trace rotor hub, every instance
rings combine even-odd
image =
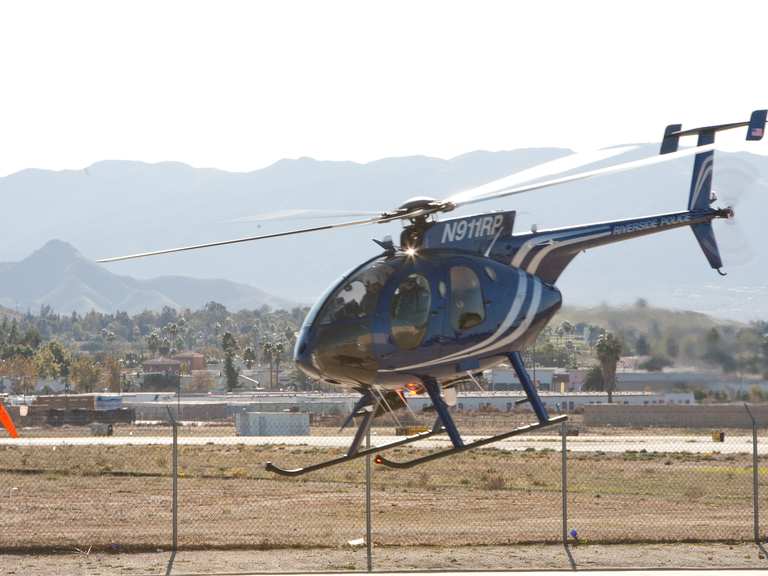
[[[421,209],[429,209],[434,208],[441,203],[435,198],[423,196],[418,196],[409,199],[399,206],[398,209],[407,212],[415,211]]]

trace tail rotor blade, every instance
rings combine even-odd
[[[718,226],[717,236],[721,254],[726,268],[730,268],[747,265],[754,260],[755,254],[751,244],[738,220],[738,213],[734,218],[724,219],[721,226]]]
[[[727,206],[735,207],[746,198],[758,190],[766,188],[766,183],[760,179],[760,169],[751,161],[733,156],[727,156],[717,160],[717,165],[714,171],[713,191],[718,200]]]

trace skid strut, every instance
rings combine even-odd
[[[408,461],[400,462],[389,460],[380,455],[375,457],[375,462],[388,467],[404,469],[437,459],[496,442],[513,436],[525,434],[529,432],[567,420],[567,415],[563,415],[554,417],[543,423],[540,422],[520,427],[508,432],[461,445],[461,446],[434,453]]]
[[[265,470],[284,476],[299,476],[314,471],[350,461],[367,455],[377,453],[387,449],[405,445],[425,439],[441,433],[445,430],[437,420],[432,430],[407,437],[401,440],[382,445],[360,450],[358,449],[360,441],[365,435],[370,425],[375,409],[364,415],[364,420],[359,427],[349,451],[344,456],[302,468],[290,469],[283,469],[269,462],[265,463]]]
[[[513,436],[520,435],[567,420],[567,414],[550,418],[523,363],[522,357],[519,352],[509,354],[510,361],[517,374],[522,387],[526,395],[526,401],[530,403],[537,417],[538,422],[515,429],[508,432],[467,443],[463,442],[446,404],[440,394],[439,387],[434,380],[425,379],[424,384],[442,423],[449,435],[453,444],[452,448],[430,454],[404,462],[400,462],[387,459],[380,455],[375,456],[375,462],[388,467],[403,469],[493,443]]]

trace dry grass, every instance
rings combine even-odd
[[[0,514],[3,519],[0,549],[89,546],[110,549],[167,547],[170,543],[171,463],[169,446],[67,446],[54,448],[0,447]],[[262,470],[266,460],[293,467],[340,455],[342,450],[300,446],[288,447],[203,445],[180,447],[180,542],[183,547],[233,547],[262,548],[340,546],[364,533],[364,462],[360,460],[295,479],[279,478]],[[552,451],[508,452],[485,450],[461,454],[406,471],[374,467],[374,540],[379,545],[425,544],[440,545],[448,541],[471,545],[558,541],[561,529],[560,454]],[[569,455],[569,499],[571,527],[576,529],[582,542],[713,540],[747,540],[752,537],[751,462],[747,455],[693,454],[658,454],[641,451],[615,454],[577,453]],[[403,448],[390,451],[390,458],[405,459],[421,454],[418,450]],[[768,469],[761,472],[762,494],[768,496]]]

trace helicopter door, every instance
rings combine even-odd
[[[476,273],[470,268],[466,266],[452,266],[449,271],[450,279],[450,290],[449,319],[452,329],[457,333],[466,332],[482,324],[486,316],[485,304],[480,281]]]
[[[412,273],[403,280],[395,291],[391,303],[391,334],[396,346],[402,350],[409,350],[419,347],[426,333],[430,315],[431,297],[430,285],[426,277],[420,274]]]

